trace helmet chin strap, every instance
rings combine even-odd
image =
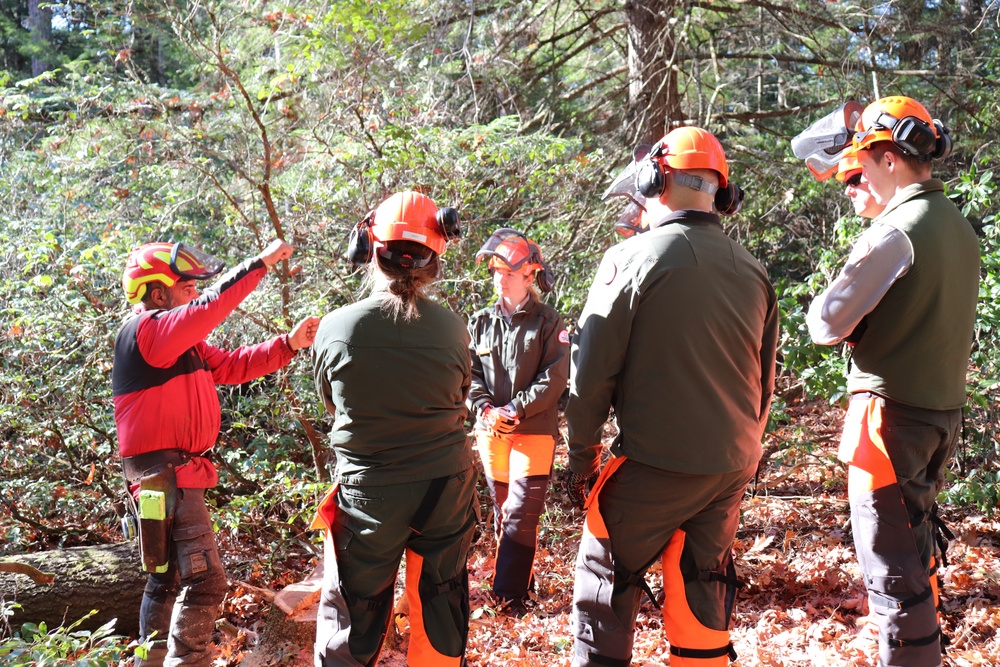
[[[673,171],[672,174],[674,182],[682,186],[699,191],[714,195],[718,189],[718,186],[707,181],[700,177],[691,175],[680,171]]]

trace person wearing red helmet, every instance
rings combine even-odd
[[[196,283],[221,273],[223,263],[197,249],[177,243],[150,243],[133,250],[128,258],[121,282],[127,299],[134,308],[116,336],[112,377],[115,417],[124,474],[131,495],[138,503],[143,570],[150,572],[140,609],[140,633],[142,640],[152,640],[150,651],[136,657],[136,665],[208,665],[211,661],[210,642],[219,608],[228,588],[204,494],[219,482],[215,466],[207,456],[219,433],[221,416],[216,384],[242,384],[286,366],[300,348],[311,346],[320,319],[307,316],[288,333],[266,342],[229,351],[208,344],[204,339],[256,288],[270,266],[292,254],[289,244],[275,240],[259,255],[240,264],[199,295]]]
[[[663,563],[664,623],[673,666],[723,667],[734,654],[728,631],[736,582],[731,550],[739,522],[739,505],[762,454],[761,443],[773,390],[779,313],[775,293],[761,264],[724,232],[717,212],[717,191],[730,186],[728,161],[718,140],[702,128],[684,127],[671,131],[649,152],[636,171],[635,189],[644,196],[651,229],[614,246],[604,255],[589,293],[573,347],[569,401],[565,412],[569,431],[570,499],[579,504],[596,478],[587,499],[584,532],[577,558],[572,620],[575,637],[574,667],[620,666],[630,665],[636,616],[643,591],[657,604],[644,578],[647,570],[658,558]],[[610,407],[614,408],[619,433],[611,447],[612,458],[601,471],[602,435]]]
[[[466,557],[477,521],[476,473],[464,426],[470,378],[469,340],[463,319],[426,294],[439,274],[440,258],[448,240],[459,235],[458,213],[449,207],[439,210],[429,196],[406,190],[389,197],[353,229],[348,246],[348,259],[367,266],[370,296],[324,316],[315,341],[313,377],[321,400],[334,421],[329,440],[336,454],[335,484],[321,504],[313,526],[325,530],[325,568],[317,620],[315,663],[318,667],[376,665],[392,615],[394,586],[401,560],[406,555],[406,589],[410,627],[407,664],[413,667],[459,667],[464,661],[470,609]]]
[[[523,614],[531,585],[538,527],[552,470],[558,426],[558,402],[566,387],[569,373],[569,338],[562,319],[554,309],[540,301],[535,288],[550,292],[554,283],[537,244],[513,229],[503,228],[494,232],[476,255],[477,262],[487,261],[497,299],[494,304],[475,313],[469,322],[472,381],[468,403],[476,419],[476,441],[493,502],[497,546],[493,593],[513,614]]]
[[[884,207],[855,243],[842,271],[811,304],[807,319],[813,342],[829,346],[850,338],[854,345],[848,365],[848,390],[851,395],[838,455],[848,466],[848,489],[855,546],[868,592],[871,612],[879,628],[879,663],[886,666],[935,667],[941,664],[942,641],[937,616],[936,564],[940,562],[935,543],[936,498],[944,484],[944,470],[957,445],[966,397],[966,376],[972,345],[979,284],[980,248],[973,228],[944,193],[944,182],[932,177],[932,160],[947,158],[952,146],[947,129],[913,98],[894,96],[880,99],[864,108],[850,147],[876,204]]]

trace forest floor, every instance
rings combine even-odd
[[[875,666],[877,630],[867,620],[867,601],[851,541],[844,469],[834,458],[843,414],[822,401],[790,407],[790,424],[768,435],[764,460],[753,497],[745,499],[734,555],[740,576],[748,585],[739,592],[731,634],[740,667]],[[556,473],[540,535],[535,571],[537,588],[524,618],[515,618],[498,609],[488,590],[493,562],[493,546],[487,531],[480,534],[469,557],[472,619],[466,656],[470,666],[568,667],[573,649],[570,620],[574,565],[583,516],[566,501],[562,476]],[[950,641],[945,666],[1000,665],[1000,521],[971,511],[945,505],[940,512],[956,536],[949,549],[942,579],[943,628]],[[253,649],[254,630],[260,631],[268,604],[253,591],[235,586],[225,611],[233,626],[251,630],[222,638],[217,667],[236,665]],[[660,613],[645,598],[638,618],[633,667],[670,664]],[[383,667],[404,667],[408,628],[405,610],[399,608],[379,664]],[[276,658],[273,664],[310,665],[309,648]],[[660,587],[658,571],[647,576],[655,591]],[[565,470],[565,449],[557,455],[557,470]],[[301,579],[315,563],[303,559]]]

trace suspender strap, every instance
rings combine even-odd
[[[450,476],[432,479],[430,484],[421,502],[413,516],[409,526],[415,533],[420,534],[429,518],[439,501],[442,492]]]

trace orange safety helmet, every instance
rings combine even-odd
[[[376,241],[383,244],[389,241],[398,241],[407,240],[417,242],[440,255],[445,248],[447,240],[437,220],[438,209],[434,202],[426,195],[413,191],[405,191],[392,195],[376,208],[371,227],[372,233]]]
[[[546,293],[554,287],[554,280],[544,261],[539,246],[520,232],[509,228],[502,228],[495,231],[476,254],[476,263],[481,262],[485,257],[489,257],[488,267],[493,271],[501,264],[510,271],[536,276],[539,288]]]
[[[146,292],[146,284],[155,280],[171,288],[178,280],[205,280],[218,274],[225,267],[222,261],[198,249],[179,243],[156,242],[143,245],[131,252],[128,257],[122,278],[122,286],[129,303],[134,305],[140,303]]]
[[[715,136],[703,129],[696,127],[681,127],[671,131],[653,146],[649,154],[649,160],[643,162],[636,177],[636,189],[647,198],[660,196],[663,192],[664,182],[663,164],[675,170],[709,169],[718,172],[720,181],[718,188],[725,188],[728,184],[729,170],[723,147]],[[682,184],[713,193],[718,189],[705,182],[701,188],[689,183]]]
[[[415,258],[388,250],[386,244],[393,241],[412,241],[424,246],[436,254],[442,254],[448,241],[461,236],[458,212],[449,206],[439,210],[430,197],[415,191],[404,191],[392,195],[383,202],[352,230],[348,245],[347,258],[355,264],[365,264],[371,260],[376,249],[384,258],[406,267],[421,267],[429,263],[431,257]]]
[[[905,154],[923,160],[942,159],[951,153],[952,143],[948,129],[938,120],[934,119],[922,104],[909,97],[895,96],[880,99],[868,105],[863,112],[852,142],[853,151],[869,149],[875,143],[889,141]]]
[[[855,153],[851,152],[839,161],[835,178],[840,182],[844,182],[856,173],[861,171],[862,167],[858,161]]]

